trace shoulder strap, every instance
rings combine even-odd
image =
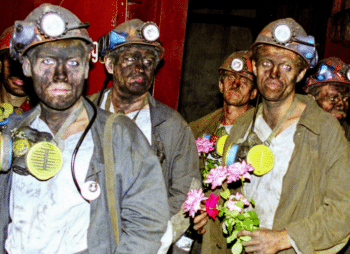
[[[119,112],[118,113],[110,115],[107,120],[104,131],[104,155],[105,171],[105,175],[107,194],[108,206],[112,225],[117,246],[119,244],[119,240],[118,221],[116,203],[115,197],[114,180],[114,166],[113,147],[112,143],[113,137],[112,129],[114,120],[120,115],[124,114]]]

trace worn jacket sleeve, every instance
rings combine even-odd
[[[116,194],[116,200],[119,200],[121,213],[119,230],[120,236],[120,241],[117,247],[117,253],[156,253],[160,247],[160,240],[166,229],[169,218],[169,212],[165,186],[163,177],[160,165],[156,156],[149,146],[147,141],[140,131],[130,120],[125,118],[126,126],[116,129],[119,139],[115,139],[114,144],[116,151],[115,167],[116,180],[115,185],[119,190]]]
[[[299,169],[307,172],[310,168],[309,180],[315,183],[303,190],[305,198],[312,192],[314,193],[308,201],[305,199],[300,200],[299,208],[307,204],[314,209],[309,210],[309,214],[303,218],[294,222],[287,224],[286,228],[289,235],[295,242],[299,250],[303,253],[312,253],[333,248],[329,253],[336,253],[334,246],[342,242],[350,234],[350,229],[347,225],[350,220],[350,178],[349,169],[350,161],[349,146],[342,132],[338,123],[334,121],[324,121],[320,134],[316,136],[318,143],[318,147],[303,148],[300,152],[308,159],[303,159],[304,167]],[[305,137],[316,134],[309,132],[300,135]],[[299,176],[303,176],[302,172]],[[301,182],[305,179],[300,179]]]
[[[187,125],[183,127],[182,133],[181,131],[178,136],[174,137],[174,143],[172,160],[169,162],[172,169],[171,173],[171,177],[172,181],[169,187],[169,192],[170,194],[169,199],[170,211],[171,215],[176,214],[180,210],[182,205],[186,198],[193,178],[200,180],[200,174],[198,168],[199,160],[194,138],[189,126]]]

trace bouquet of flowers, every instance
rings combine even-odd
[[[206,189],[211,184],[211,191],[221,186],[220,196],[210,193],[210,197],[205,197],[202,189],[193,189],[189,191],[187,198],[183,206],[184,211],[189,213],[189,216],[194,217],[199,210],[204,210],[210,218],[214,220],[219,216],[222,220],[222,227],[224,235],[227,239],[227,243],[233,243],[231,250],[233,254],[239,254],[243,251],[242,241],[250,241],[250,236],[237,237],[238,232],[243,229],[252,231],[258,228],[260,222],[255,211],[245,211],[245,208],[255,205],[253,200],[245,197],[244,190],[244,182],[250,178],[250,173],[254,171],[254,168],[244,160],[240,162],[236,162],[228,166],[221,166],[221,161],[222,153],[217,143],[223,138],[226,141],[225,135],[219,138],[216,134],[211,137],[206,135],[202,138],[198,138],[196,142],[199,156],[205,159],[205,168],[203,171],[203,184]],[[231,194],[230,190],[225,186],[239,181],[242,183],[242,193]],[[218,202],[220,197],[225,201],[223,205],[219,205]],[[201,208],[202,201],[205,202],[205,208]],[[216,154],[212,155],[216,147]]]

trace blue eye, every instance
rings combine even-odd
[[[74,66],[78,66],[79,64],[79,62],[75,60],[69,60],[68,63],[68,65]]]
[[[46,58],[48,59],[44,59],[43,62],[43,63],[47,65],[51,65],[55,63],[54,62],[52,59]]]
[[[287,71],[291,71],[292,67],[288,65],[284,64],[286,65],[283,65],[283,68]]]

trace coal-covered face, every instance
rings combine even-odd
[[[257,60],[253,60],[253,69],[256,79],[258,89],[264,99],[268,101],[283,101],[295,94],[295,86],[303,77],[307,69],[300,70],[300,60],[297,54],[289,50],[274,46],[268,45],[264,45],[258,50]]]
[[[28,53],[28,57],[24,59],[23,68],[26,74],[30,75],[32,78],[35,91],[41,103],[52,109],[59,110],[65,110],[71,108],[80,98],[83,92],[85,79],[87,79],[89,67],[89,60],[88,56],[89,52],[85,43],[80,40],[59,40],[61,41],[50,42],[37,46]],[[30,72],[26,73],[29,67]]]
[[[114,64],[113,71],[113,81],[115,89],[117,89],[119,95],[126,97],[137,97],[142,95],[146,93],[152,85],[154,79],[156,64],[156,58],[154,53],[152,50],[135,47],[130,47],[121,52],[116,60]]]
[[[346,118],[349,107],[350,90],[348,85],[343,85],[339,83],[331,83],[320,87],[320,92],[317,97],[316,101],[321,108],[327,112],[331,113],[335,117],[337,118],[340,123],[344,123],[343,122]]]
[[[227,105],[239,107],[244,106],[248,104],[250,99],[254,99],[256,95],[256,88],[255,90],[253,82],[249,79],[234,72],[226,72],[226,73],[222,81],[219,81],[219,88],[221,93],[223,93],[224,100]]]
[[[23,97],[27,95],[25,88],[25,83],[28,83],[28,78],[24,76],[22,69],[22,66],[19,61],[18,61],[11,59],[9,53],[4,53],[2,57],[1,56],[2,68],[2,79],[1,81],[7,93],[11,94],[18,97]]]

